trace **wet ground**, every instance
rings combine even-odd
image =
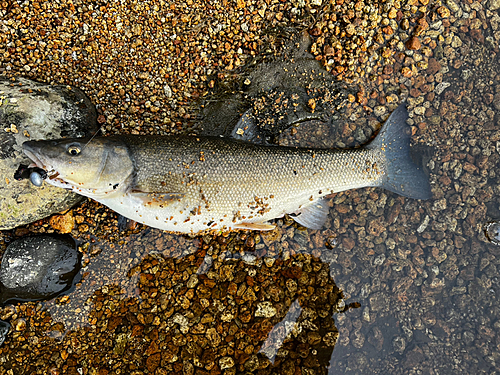
[[[483,232],[484,223],[500,219],[497,167],[500,148],[499,2],[491,0],[484,2],[363,2],[351,3],[252,1],[228,2],[121,2],[91,6],[77,2],[0,2],[0,74],[80,86],[98,107],[105,133],[171,133],[199,127],[197,116],[202,98],[217,98],[221,91],[244,91],[237,81],[245,64],[260,64],[280,54],[285,39],[279,28],[306,30],[313,40],[309,50],[330,75],[352,89],[335,122],[308,122],[284,131],[276,138],[283,145],[352,146],[365,143],[400,101],[408,100],[416,159],[429,171],[434,197],[428,201],[414,201],[376,188],[342,192],[330,198],[330,216],[323,230],[302,229],[288,219],[277,219],[278,229],[269,233],[244,232],[194,238],[170,234],[141,226],[123,231],[115,214],[91,200],[60,217],[1,234],[2,248],[13,238],[32,232],[60,232],[61,222],[73,224],[72,235],[80,240],[83,257],[82,280],[71,294],[45,303],[27,303],[0,309],[0,316],[14,326],[0,350],[0,374],[231,374],[250,373],[273,374],[487,374],[497,374],[500,360],[499,247],[489,242]]]

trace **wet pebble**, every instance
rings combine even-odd
[[[248,371],[252,372],[258,369],[259,365],[259,360],[257,356],[255,355],[253,355],[249,357],[249,358],[244,364],[245,369]]]
[[[79,271],[81,257],[77,249],[75,241],[69,236],[38,235],[40,236],[25,237],[15,240],[8,246],[3,256],[0,267],[0,306],[13,301],[42,300],[53,298],[71,287],[75,278]]]
[[[257,317],[262,317],[269,318],[274,316],[277,312],[276,308],[274,307],[272,303],[268,301],[264,301],[257,304],[257,309],[255,313],[256,318]]]
[[[393,339],[393,347],[395,351],[401,354],[405,351],[406,346],[406,342],[404,338],[399,336],[398,336]]]
[[[223,370],[231,368],[234,366],[234,361],[232,357],[224,357],[219,360],[219,364],[222,371]]]
[[[406,47],[410,50],[419,50],[421,47],[421,43],[417,36],[412,36],[406,43]]]
[[[51,217],[49,222],[52,227],[57,230],[62,234],[69,233],[72,231],[75,225],[75,219],[74,221],[72,210],[67,213],[62,215],[54,215]]]
[[[500,7],[500,0],[489,0],[488,5],[488,9],[491,11],[495,11],[499,9]]]
[[[8,322],[1,320],[0,321],[0,346],[2,345],[6,338],[8,333],[9,333],[11,326]]]
[[[374,108],[374,112],[375,116],[379,117],[385,114],[386,112],[387,111],[385,106],[377,106]]]
[[[19,332],[20,331],[24,331],[26,328],[26,320],[21,318],[19,318],[12,322],[14,329]]]
[[[437,211],[441,211],[447,208],[447,202],[445,198],[442,199],[438,200],[434,202],[433,209],[433,210]]]
[[[487,239],[492,243],[496,245],[500,245],[500,222],[496,221],[495,221],[485,224],[484,229],[484,231]]]
[[[373,263],[375,266],[379,266],[383,264],[386,258],[387,257],[383,254],[379,254],[374,260]]]

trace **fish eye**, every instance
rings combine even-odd
[[[70,145],[67,149],[68,154],[73,155],[71,156],[75,156],[79,154],[80,154],[81,150],[80,146],[78,145]]]

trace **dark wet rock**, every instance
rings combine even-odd
[[[405,357],[405,366],[409,368],[412,368],[416,366],[425,360],[425,356],[420,348],[415,348],[415,349],[407,353]]]
[[[331,123],[339,119],[335,117],[350,92],[347,88],[332,77],[309,52],[311,41],[306,35],[286,35],[286,40],[296,40],[292,43],[286,41],[281,51],[249,64],[241,69],[241,80],[230,87],[218,87],[203,109],[200,120],[203,135],[217,136],[219,135],[230,136],[243,114],[251,114],[251,119],[240,128],[241,133],[250,122],[254,123],[256,138],[276,144],[280,133],[291,126],[313,121]]]
[[[76,281],[75,276],[79,273],[81,257],[74,240],[68,236],[40,235],[38,236],[26,237],[15,240],[8,246],[3,256],[0,266],[0,305],[21,301],[46,300],[54,297],[71,288]]]
[[[1,320],[0,321],[0,346],[2,345],[6,338],[8,333],[9,333],[11,326],[8,322]]]
[[[52,86],[21,78],[14,80],[0,80],[0,175],[4,176],[0,180],[0,230],[9,229],[35,221],[70,207],[79,201],[81,197],[74,193],[45,184],[41,187],[35,187],[29,180],[15,181],[14,175],[20,164],[30,165],[31,161],[22,152],[21,146],[24,141],[56,138],[89,136],[97,130],[96,111],[94,106],[81,90],[70,86]]]
[[[371,333],[368,337],[368,342],[374,346],[377,351],[378,351],[382,350],[384,342],[384,337],[381,330],[377,327],[373,327]]]

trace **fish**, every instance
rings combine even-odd
[[[302,226],[313,229],[322,229],[329,213],[328,196],[342,191],[366,187],[380,187],[412,199],[429,199],[432,195],[428,175],[410,159],[411,130],[406,123],[408,112],[404,103],[398,106],[384,124],[375,138],[364,147],[352,149],[318,149],[259,144],[227,137],[132,135],[119,135],[96,137],[91,140],[77,138],[53,140],[28,141],[23,144],[23,150],[36,166],[46,172],[46,183],[67,189],[100,202],[123,216],[152,227],[172,232],[195,234],[214,231],[249,230],[272,230],[277,225],[270,222],[287,214]]]

